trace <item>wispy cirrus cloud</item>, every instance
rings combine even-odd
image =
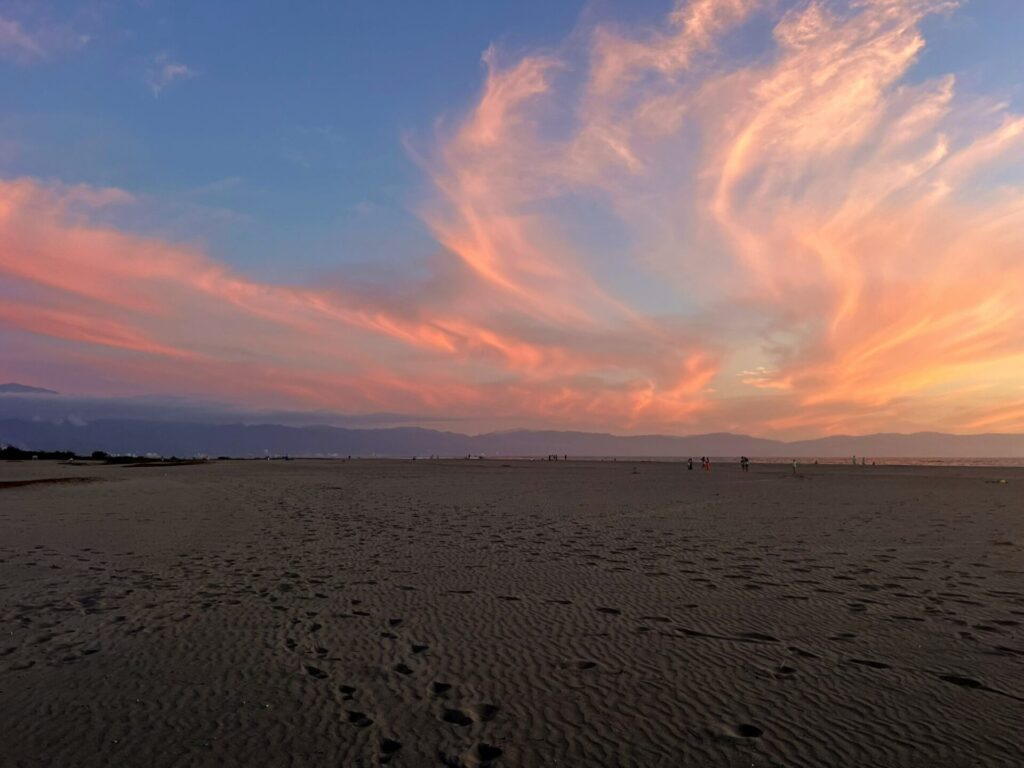
[[[154,57],[147,67],[144,78],[147,85],[155,96],[159,96],[163,90],[175,82],[190,79],[198,75],[197,71],[189,66],[174,59],[168,53],[161,53]]]
[[[920,24],[928,15],[955,10],[946,0],[871,0],[799,3],[786,9],[756,0],[680,1],[658,29],[598,26],[557,49],[506,60],[497,49],[485,53],[486,78],[475,106],[413,151],[431,185],[420,212],[441,247],[428,275],[394,274],[387,285],[369,285],[352,275],[330,284],[266,284],[229,269],[198,249],[122,232],[102,223],[106,207],[132,204],[123,192],[21,180],[0,182],[0,325],[9,332],[71,344],[67,370],[102,369],[136,392],[189,391],[254,405],[455,415],[482,426],[541,425],[638,431],[738,430],[785,436],[916,428],[1023,430],[1024,308],[1016,294],[1024,278],[1024,120],[995,98],[957,93],[955,75],[915,80],[912,69],[925,43]],[[734,36],[769,19],[773,33],[764,48],[736,58]]]
[[[90,43],[99,13],[85,12],[80,8],[76,11],[56,12],[51,4],[42,0],[38,2],[21,2],[17,0],[0,0],[0,60],[12,61],[20,66],[30,66],[51,60],[60,55],[76,51]]]
[[[89,43],[91,39],[90,35],[75,28],[66,22],[52,19],[44,7],[16,6],[12,9],[0,8],[0,58],[22,65],[35,64],[46,60],[58,53],[77,50]]]
[[[20,22],[16,20],[0,16],[0,57],[6,58],[21,62],[30,61],[45,57],[45,50],[41,42],[23,28]]]

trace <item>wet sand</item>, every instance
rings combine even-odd
[[[975,468],[813,467],[717,467],[709,474],[674,463],[490,462],[229,462],[165,468],[67,466],[46,462],[0,464],[0,764],[7,766],[734,766],[1024,766],[1024,470]],[[100,478],[101,482],[21,483],[71,477]]]

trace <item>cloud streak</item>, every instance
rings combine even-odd
[[[5,59],[20,65],[30,65],[45,61],[55,53],[80,49],[90,41],[90,36],[74,29],[66,23],[55,21],[49,18],[45,8],[29,5],[22,8],[15,7],[23,12],[12,15],[10,12],[0,14],[0,60]]]
[[[45,52],[41,43],[32,35],[27,32],[17,20],[0,17],[0,56],[22,62],[45,57]]]
[[[1024,118],[985,94],[959,94],[954,75],[916,80],[913,68],[925,44],[919,25],[928,15],[955,11],[946,0],[804,2],[782,11],[754,0],[697,0],[679,4],[657,29],[598,26],[558,48],[509,60],[490,48],[482,92],[467,114],[442,122],[434,139],[413,150],[431,185],[420,211],[442,249],[426,282],[397,277],[386,289],[368,289],[353,278],[331,286],[265,284],[233,271],[196,249],[122,232],[101,223],[106,208],[135,204],[124,191],[67,186],[30,179],[0,181],[0,329],[72,344],[67,373],[86,368],[117,375],[132,393],[177,391],[238,400],[254,407],[310,407],[355,412],[392,411],[456,416],[484,428],[516,425],[673,432],[724,428],[786,437],[889,429],[1024,430],[1024,307],[1015,293],[1024,282]],[[770,18],[771,44],[737,59],[734,40]]]
[[[176,81],[190,79],[199,74],[196,70],[183,63],[173,60],[166,52],[156,56],[146,71],[145,78],[146,83],[152,92],[154,96],[159,96],[163,90]]]

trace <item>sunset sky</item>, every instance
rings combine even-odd
[[[682,0],[678,2],[216,2],[184,0],[0,0],[0,379],[98,397],[166,395],[257,409],[406,414],[409,422],[469,431],[524,427],[677,434],[727,430],[783,439],[881,431],[1022,432],[1024,419],[1024,2],[1013,0]]]

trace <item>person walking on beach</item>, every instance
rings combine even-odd
[[[689,457],[687,462],[688,468],[688,470],[692,471],[693,469],[693,461],[692,457]]]
[[[797,460],[794,458],[792,461],[792,465],[793,475],[796,476],[797,472]]]

